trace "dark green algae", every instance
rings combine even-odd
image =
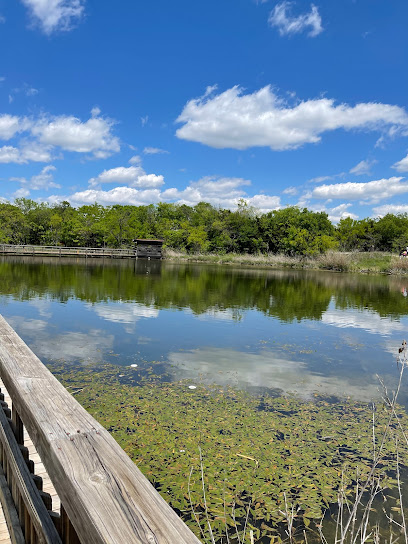
[[[352,500],[357,477],[363,482],[371,469],[373,457],[373,411],[371,406],[350,400],[339,402],[317,396],[312,402],[305,402],[291,396],[256,395],[231,388],[197,385],[196,389],[189,389],[190,382],[171,382],[157,365],[141,368],[119,368],[113,365],[95,366],[83,369],[54,364],[49,368],[86,409],[107,429],[155,487],[203,542],[210,542],[205,513],[206,507],[216,542],[227,542],[225,535],[227,527],[233,543],[237,527],[241,534],[248,513],[247,533],[251,528],[258,542],[280,542],[285,532],[285,493],[289,506],[293,504],[297,513],[295,524],[301,536],[305,527],[311,530],[309,542],[313,541],[313,529],[323,516],[334,511],[341,482]],[[396,463],[395,436],[399,428],[397,421],[391,425],[376,472],[382,479],[383,490],[392,490],[396,483],[395,476]],[[380,403],[374,413],[377,448],[382,439],[389,417],[388,409]],[[400,440],[398,454],[401,467],[408,465],[408,450],[406,444]],[[408,417],[401,407],[397,413],[402,428],[408,428]],[[206,505],[203,498],[201,466],[204,474]],[[391,508],[398,510],[394,502],[388,501]]]

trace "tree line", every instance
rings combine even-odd
[[[121,247],[132,246],[134,238],[162,238],[167,247],[190,252],[243,253],[280,253],[288,255],[313,255],[336,249],[347,251],[398,251],[408,245],[408,214],[388,214],[382,218],[357,220],[350,218],[341,219],[337,225],[333,225],[325,212],[313,212],[306,208],[290,207],[261,214],[242,199],[234,211],[213,206],[205,201],[193,206],[183,204],[165,203],[138,206],[126,205],[104,206],[97,204],[74,207],[67,201],[52,205],[20,197],[12,203],[0,203],[0,244],[22,244],[100,247]]]

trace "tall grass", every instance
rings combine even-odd
[[[332,251],[312,257],[290,256],[279,254],[260,254],[256,255],[232,253],[221,254],[209,253],[188,253],[166,248],[163,254],[166,259],[181,262],[196,262],[214,264],[221,264],[279,268],[306,269],[317,269],[344,272],[370,273],[393,274],[408,274],[408,258],[400,259],[399,256],[383,252],[346,252]]]

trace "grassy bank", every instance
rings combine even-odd
[[[312,257],[291,257],[279,254],[255,255],[231,253],[223,254],[207,254],[179,252],[166,247],[164,254],[165,259],[181,262],[200,262],[204,263],[238,265],[278,268],[329,270],[346,272],[401,275],[408,273],[408,259],[400,259],[398,255],[389,253],[379,252],[329,252],[325,254]]]

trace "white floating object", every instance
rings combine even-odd
[[[120,374],[119,377],[124,377],[124,375],[122,374]]]
[[[139,366],[136,364],[131,364],[130,367],[135,368]]]
[[[196,389],[197,387],[193,385],[188,386],[189,389]]]
[[[186,451],[183,449],[180,450],[181,454],[182,453]]]

